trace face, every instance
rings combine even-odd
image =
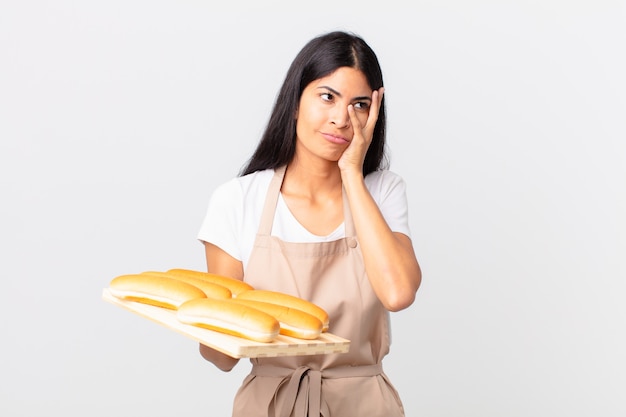
[[[296,140],[296,152],[299,157],[309,156],[330,161],[338,161],[344,151],[348,146],[353,136],[353,130],[348,112],[348,105],[353,105],[361,126],[365,126],[371,104],[372,91],[365,76],[361,71],[348,67],[341,67],[329,75],[311,82],[304,90],[301,96],[297,113]]]

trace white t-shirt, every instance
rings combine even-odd
[[[212,243],[243,263],[244,270],[250,256],[258,229],[269,185],[275,171],[271,169],[253,173],[242,177],[236,177],[216,188],[211,196],[206,214],[197,237],[201,241]],[[405,234],[410,237],[405,182],[400,176],[388,170],[372,172],[365,177],[365,184],[392,231]],[[345,236],[345,232],[343,222],[337,229],[327,236],[316,236],[303,227],[291,213],[283,199],[279,196],[271,234],[285,241],[292,242],[319,242],[336,240]]]

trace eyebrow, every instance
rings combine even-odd
[[[325,89],[331,91],[331,92],[339,97],[342,97],[342,94],[336,90],[328,86],[326,86],[322,85],[322,86],[317,87],[317,89]],[[360,97],[355,97],[351,100],[361,101],[366,100],[371,101],[371,97],[367,96],[358,96]]]

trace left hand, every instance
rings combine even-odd
[[[353,130],[353,137],[349,145],[343,153],[338,162],[339,167],[342,173],[354,170],[361,174],[366,153],[372,141],[374,129],[376,124],[384,92],[384,87],[381,88],[372,92],[372,102],[365,125],[364,127],[359,120],[353,106],[348,105],[348,112]]]

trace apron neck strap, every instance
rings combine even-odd
[[[286,165],[285,165],[275,169],[275,172],[268,189],[262,214],[261,221],[258,232],[261,235],[269,236],[271,233],[275,211],[277,204],[280,190],[286,169]]]
[[[278,201],[282,184],[286,170],[286,164],[276,169],[269,186],[264,206],[261,218],[261,222],[259,228],[259,234],[269,236],[271,233],[275,211]],[[342,185],[343,204],[345,235],[347,237],[352,237],[356,236],[348,200],[345,190]]]

